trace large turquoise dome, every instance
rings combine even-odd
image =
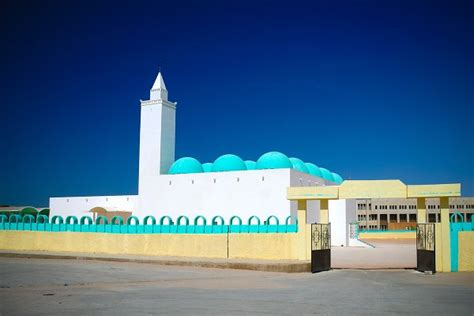
[[[257,160],[256,165],[256,169],[270,169],[289,168],[293,168],[293,166],[291,162],[287,156],[282,153],[273,151],[274,152],[269,152],[264,154]]]
[[[319,168],[322,174],[322,177],[326,180],[333,182],[335,182],[335,181],[331,172],[328,170],[324,168],[321,167]]]
[[[340,184],[344,181],[342,177],[338,174],[336,173],[332,173],[334,180],[336,184]]]
[[[231,154],[226,154],[219,157],[214,161],[212,169],[213,172],[228,171],[248,170],[247,169],[245,162],[238,156]]]
[[[310,175],[322,178],[322,174],[318,166],[312,163],[305,163],[306,166],[308,170]]]
[[[305,164],[301,159],[293,157],[290,157],[289,160],[291,161],[293,168],[294,169],[304,173],[309,173],[309,171],[306,165]]]
[[[194,158],[190,157],[184,157],[175,161],[170,168],[168,172],[170,174],[181,174],[196,173],[200,173],[204,171],[200,162]]]
[[[202,164],[203,171],[206,172],[212,172],[213,163],[206,163]]]
[[[248,171],[249,170],[255,170],[256,168],[256,162],[251,160],[246,160],[245,163]]]

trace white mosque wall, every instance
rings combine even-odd
[[[345,199],[340,200],[329,200],[329,221],[331,224],[331,246],[349,246],[349,224],[356,221],[356,203],[355,199]]]
[[[103,207],[109,210],[124,211],[134,212],[138,206],[138,195],[124,195],[122,196],[104,196],[82,197],[51,197],[49,202],[50,210],[50,217],[57,215],[61,216],[64,218],[71,215],[79,218],[83,216],[93,216],[89,211],[95,207]]]
[[[216,215],[222,216],[227,222],[232,216],[237,215],[245,221],[251,216],[256,215],[263,221],[270,215],[277,216],[281,223],[290,215],[296,216],[296,204],[287,200],[287,188],[291,186],[314,186],[323,184],[323,179],[290,169],[273,169],[269,170],[259,170],[203,173],[153,176],[142,176],[141,181],[146,181],[142,186],[139,209],[133,214],[141,218],[151,214],[158,217],[168,215],[174,218],[184,214],[191,220],[201,214],[209,220]],[[314,204],[311,211],[317,214]]]

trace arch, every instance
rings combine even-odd
[[[65,221],[66,223],[67,224],[78,224],[78,220],[76,216],[67,216]],[[72,223],[71,222],[72,220]]]
[[[34,216],[29,214],[25,214],[27,215],[24,215],[22,219],[22,223],[30,223],[30,224],[34,222],[35,220]],[[28,222],[26,221],[28,218]]]
[[[96,219],[95,224],[97,225],[107,225],[108,223],[108,221],[107,217],[103,216],[98,216]],[[102,220],[102,224],[101,223]]]
[[[19,223],[21,220],[21,216],[17,214],[13,214],[9,216],[9,222],[12,223]]]
[[[464,218],[463,214],[459,212],[456,212],[452,214],[450,218],[450,222],[454,222],[456,217],[460,219],[460,222],[464,222]]]
[[[178,217],[176,222],[178,226],[182,225],[181,222],[181,221],[184,217],[185,221],[185,225],[188,226],[190,222],[188,217],[183,215],[182,215]],[[160,223],[161,225],[161,220]]]
[[[111,224],[114,225],[123,225],[124,222],[122,217],[118,215],[114,216],[111,220]]]
[[[145,225],[149,225],[148,222],[148,221],[150,218],[152,222],[151,225],[156,225],[156,220],[154,216],[149,215],[145,217],[143,221],[144,226]]]
[[[257,225],[260,226],[261,222],[259,218],[259,217],[256,216],[255,215],[251,216],[248,220],[247,225],[252,225],[252,219],[254,219],[254,217],[257,221]]]
[[[135,216],[131,216],[127,219],[126,224],[128,225],[132,225],[131,222],[133,219],[134,221],[134,225],[138,225],[140,224],[139,219],[139,218]]]
[[[218,215],[216,217],[215,215],[212,219],[212,225],[218,225],[223,226],[225,222],[223,217]],[[220,224],[217,224],[217,219],[220,219]]]
[[[173,225],[173,222],[171,217],[166,215],[160,218],[160,225],[164,225],[164,220],[167,219],[168,219],[168,224],[166,225]]]
[[[233,223],[234,219],[238,219],[238,225],[242,225],[242,219],[238,216],[235,215],[231,217],[229,221],[230,226],[231,225],[236,225]]]
[[[274,225],[279,225],[279,220],[276,216],[272,215],[268,217],[266,221],[267,226],[268,225],[273,225],[270,223],[271,221],[271,219],[275,219],[276,223]]]
[[[8,221],[8,217],[6,215],[2,214],[0,216],[0,223],[2,223],[2,224],[7,222]]]
[[[51,220],[51,223],[54,224],[63,224],[64,222],[63,218],[61,216],[57,215],[55,216],[53,216]]]
[[[200,215],[199,215],[195,217],[194,221],[194,225],[198,225],[199,218],[200,219],[202,219],[202,225],[205,226],[206,226],[207,222],[206,218],[204,216]]]
[[[37,217],[36,222],[39,223],[48,223],[49,221],[49,220],[48,216],[40,214]]]
[[[85,225],[85,224],[89,225],[93,224],[93,221],[91,217],[89,216],[83,216],[82,218],[81,216],[80,223],[81,225]],[[87,222],[87,223],[84,222],[88,221]]]
[[[298,218],[294,216],[291,216],[291,215],[287,217],[285,221],[285,225],[291,225],[290,222],[291,218],[292,219],[294,220],[294,224],[296,224],[297,226],[298,222]]]

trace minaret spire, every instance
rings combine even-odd
[[[168,101],[168,92],[162,76],[161,71],[159,71],[156,79],[150,91],[150,100],[161,100]]]

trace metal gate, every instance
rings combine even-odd
[[[311,225],[311,269],[312,273],[330,270],[331,262],[331,257],[330,224],[321,224],[315,223]]]
[[[418,224],[417,227],[416,241],[417,255],[417,270],[423,272],[428,271],[435,272],[435,223],[427,223],[425,224]]]

